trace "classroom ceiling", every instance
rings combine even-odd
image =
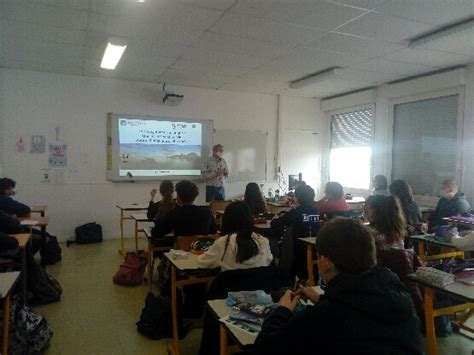
[[[415,49],[407,48],[409,39],[454,22],[474,17],[474,0],[169,0],[22,0],[0,0],[0,67],[13,68],[99,77],[112,77],[132,80],[225,90],[292,95],[310,97],[325,97],[443,68],[474,61],[474,29],[453,34]],[[109,37],[120,37],[127,40],[128,46],[116,70],[108,71],[99,67]],[[343,71],[331,79],[300,89],[288,89],[288,82],[333,66],[344,67]]]

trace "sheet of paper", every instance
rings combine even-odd
[[[38,222],[39,221],[31,220],[23,220],[19,223],[24,226],[33,226],[37,224]]]

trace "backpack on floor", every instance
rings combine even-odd
[[[67,241],[68,248],[71,243],[84,244],[99,243],[103,241],[102,229],[101,225],[94,222],[88,223],[80,226],[75,229],[75,241]]]
[[[55,236],[48,235],[46,238],[46,244],[41,248],[40,253],[44,265],[50,265],[54,264],[58,262],[62,259],[62,251]]]
[[[145,307],[141,310],[140,320],[136,323],[138,332],[147,337],[156,340],[172,337],[172,324],[171,307],[169,301],[160,295],[155,295],[151,292],[147,294],[145,301]]]
[[[61,297],[62,292],[62,288],[59,282],[53,277],[46,272],[46,270],[35,263],[32,263],[29,268],[27,275],[27,286],[33,297],[31,301],[32,304],[46,304],[59,301]]]
[[[113,282],[120,285],[133,286],[142,284],[145,278],[143,278],[147,264],[147,254],[142,250],[136,252],[127,252],[125,258],[124,262],[120,265],[119,269],[113,277]]]
[[[50,343],[53,333],[46,319],[42,316],[35,313],[30,306],[17,301],[11,303],[10,318],[9,350],[7,354],[11,355],[40,354],[46,350],[50,345]]]

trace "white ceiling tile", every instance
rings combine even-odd
[[[233,13],[228,13],[222,17],[219,21],[210,28],[209,31],[222,34],[238,36],[244,38],[262,41],[284,46],[293,47],[310,41],[324,34],[326,31],[310,28],[306,28],[295,25],[261,19]]]
[[[168,84],[188,86],[199,87],[214,89],[218,89],[222,87],[225,83],[233,79],[234,77],[217,75],[213,74],[201,73],[190,71],[187,72],[171,70],[168,70],[160,76],[159,81]]]
[[[448,66],[457,64],[462,63],[467,63],[469,60],[469,56],[444,52],[421,49],[406,48],[389,54],[388,54],[383,57],[384,59],[403,62],[412,63],[437,67]]]
[[[232,80],[222,86],[222,90],[239,91],[247,91],[254,92],[275,94],[286,89],[288,85],[286,82],[272,81],[268,80],[264,81],[255,79],[252,75],[245,75],[245,76],[238,78]]]
[[[233,36],[210,33],[205,33],[198,41],[194,43],[194,47],[206,50],[218,52],[223,52],[239,54],[250,54],[258,57],[269,58],[279,56],[287,52],[288,48],[276,45],[250,39],[245,39],[237,36]]]
[[[474,1],[470,0],[436,0],[432,1],[420,0],[397,0],[395,1],[388,1],[375,9],[379,12],[386,15],[395,16],[415,21],[441,25],[457,21],[474,16]]]
[[[62,58],[61,60],[51,61],[42,61],[33,59],[23,59],[23,60],[16,58],[12,59],[8,58],[6,59],[2,59],[2,63],[0,65],[7,68],[28,70],[48,72],[66,74],[79,75],[83,75],[84,72],[82,63],[80,63],[73,58]]]
[[[18,21],[23,21],[36,24],[40,24],[50,26],[63,27],[73,29],[87,29],[87,12],[78,10],[55,6],[51,6],[42,4],[25,3],[24,8],[24,12]]]
[[[230,9],[231,12],[273,20],[278,22],[291,23],[323,29],[333,29],[366,12],[366,10],[358,9],[333,3],[329,3],[324,1],[304,0],[285,0],[281,1],[277,0],[238,0],[237,4]]]
[[[330,79],[299,89],[289,89],[288,92],[290,95],[294,95],[308,97],[321,97],[343,92],[354,90],[358,86],[356,86],[351,82],[344,81],[336,78],[334,79]]]
[[[330,2],[341,4],[369,10],[372,10],[384,3],[392,0],[330,0]]]
[[[84,10],[88,10],[89,0],[27,0],[28,2],[38,4],[53,5],[51,6],[65,7],[75,9]],[[19,0],[15,0],[13,1],[17,1]]]
[[[234,0],[178,0],[181,2],[185,4],[191,5],[208,8],[214,9],[225,10],[231,6],[234,2]]]
[[[205,62],[197,62],[193,60],[183,59],[179,59],[172,65],[171,69],[179,71],[187,71],[191,70],[204,73],[214,74],[221,75],[238,76],[247,73],[251,69],[236,65],[220,64]]]
[[[474,56],[474,30],[467,30],[461,32],[455,33],[451,35],[443,37],[437,40],[434,40],[422,45],[416,47],[418,48],[422,48],[443,51],[461,54],[464,54],[470,56]]]
[[[397,74],[392,74],[380,72],[365,71],[359,70],[344,69],[341,74],[337,75],[337,78],[346,81],[358,83],[364,83],[368,86],[371,84],[377,84],[394,80],[400,76]]]
[[[356,20],[337,29],[337,32],[390,42],[402,42],[428,31],[434,29],[434,26],[430,25],[388,16],[381,15],[376,13],[369,13]]]
[[[404,47],[400,44],[388,42],[384,42],[366,38],[351,36],[345,34],[335,33],[330,33],[309,44],[308,47],[313,47],[320,50],[351,54],[366,58],[368,59],[373,57],[377,57],[397,50]]]
[[[183,54],[182,58],[187,60],[199,63],[205,62],[206,63],[213,63],[217,64],[239,66],[247,68],[254,68],[259,66],[269,60],[264,57],[258,57],[251,54],[239,54],[217,51],[211,51],[203,48],[197,47],[186,49]]]
[[[86,30],[79,30],[64,28],[60,30],[56,27],[35,24],[24,22],[0,21],[0,28],[3,38],[19,38],[43,42],[53,42],[80,45],[85,45],[87,33]]]
[[[374,58],[362,63],[357,64],[349,67],[349,69],[368,71],[381,72],[391,74],[397,74],[408,75],[425,72],[432,70],[433,68],[428,66],[410,63],[406,63],[386,60],[378,58]]]
[[[304,76],[330,68],[335,66],[344,67],[364,61],[363,59],[356,56],[341,55],[337,53],[333,53],[320,51],[310,48],[301,48],[289,54],[274,60],[263,65],[256,70],[256,74],[267,75],[273,79],[279,80],[290,81],[298,79]]]

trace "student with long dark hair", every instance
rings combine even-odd
[[[398,198],[391,196],[375,195],[370,197],[366,200],[365,209],[366,217],[377,233],[375,242],[377,250],[377,260],[379,265],[389,268],[399,277],[401,282],[406,286],[410,293],[417,312],[421,314],[423,309],[423,305],[421,293],[417,284],[408,279],[407,275],[415,272],[418,267],[422,266],[422,262],[416,254],[413,249],[405,249],[404,242],[406,234],[406,223],[402,208]]]
[[[159,191],[162,197],[160,201],[154,203],[154,199],[157,193],[157,189],[152,189],[150,193],[151,198],[149,204],[147,214],[148,220],[155,220],[163,217],[167,215],[170,211],[176,207],[176,202],[173,197],[174,189],[173,181],[165,180],[160,183]]]
[[[253,224],[253,218],[247,205],[245,202],[234,202],[226,207],[223,217],[221,234],[224,235],[215,241],[208,251],[198,257],[198,264],[204,268],[211,268],[220,267],[223,271],[237,269],[242,269],[269,266],[273,258],[270,249],[268,239],[252,232]]]
[[[404,180],[399,179],[394,181],[390,184],[389,189],[390,194],[398,198],[401,204],[403,211],[407,224],[412,226],[418,223],[422,223],[422,216],[421,211],[418,205],[414,200],[412,190],[410,185]]]
[[[257,216],[261,214],[267,214],[267,206],[260,189],[257,183],[252,182],[247,184],[245,192],[244,201],[248,206],[252,215]]]

